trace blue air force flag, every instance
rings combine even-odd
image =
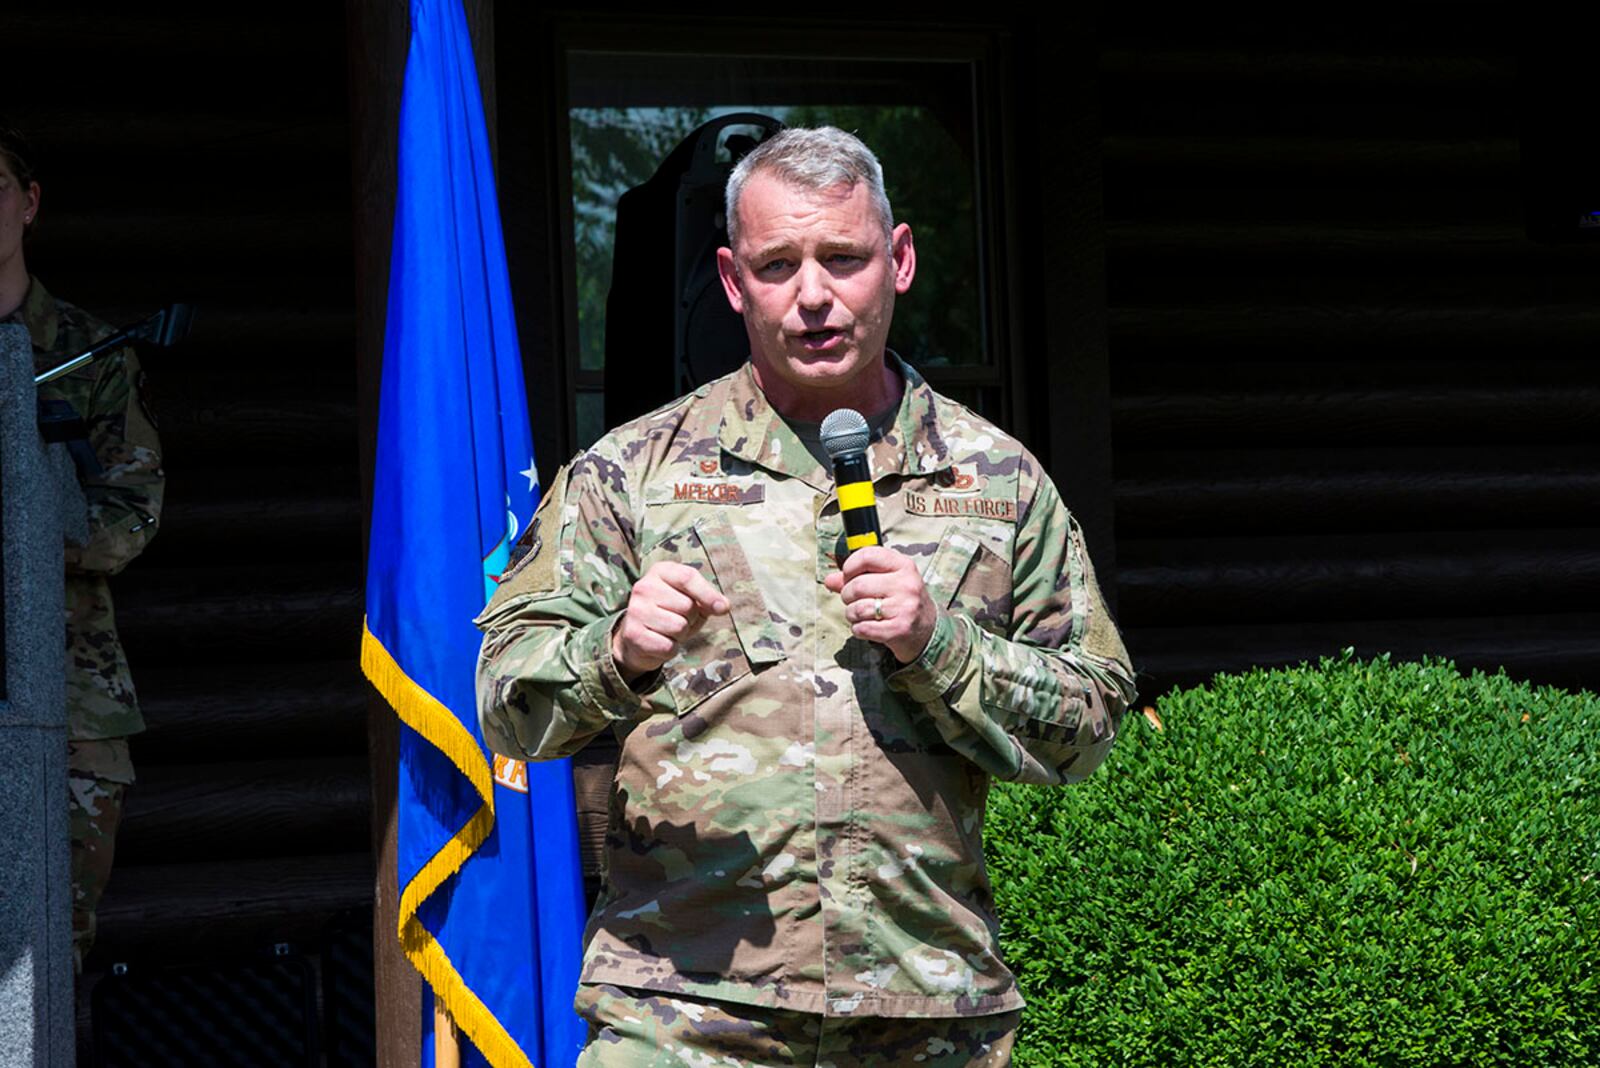
[[[473,1047],[466,1057],[498,1067],[564,1068],[574,1062],[586,1030],[571,1008],[579,964],[583,906],[570,769],[566,760],[529,766],[490,754],[477,727],[473,678],[480,638],[473,624],[538,498],[529,423],[477,74],[460,0],[412,0],[410,45],[401,108],[398,174],[367,578],[362,668],[403,720],[399,776],[399,936],[406,953]]]

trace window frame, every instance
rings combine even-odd
[[[1025,362],[1015,351],[1021,330],[1022,301],[1012,234],[1012,176],[1002,157],[1011,155],[1014,134],[1007,119],[1011,55],[1009,36],[999,26],[982,22],[909,30],[884,22],[859,22],[842,33],[838,16],[808,20],[715,17],[655,19],[629,13],[533,12],[502,21],[497,31],[502,82],[516,67],[507,63],[514,41],[544,40],[544,77],[530,73],[531,57],[521,48],[520,67],[500,97],[501,153],[505,158],[512,139],[542,136],[545,142],[523,158],[542,166],[548,198],[542,277],[551,288],[548,321],[538,325],[547,344],[532,347],[538,368],[530,367],[530,391],[537,381],[560,388],[559,426],[541,436],[557,440],[560,458],[572,455],[577,437],[577,403],[580,392],[604,391],[604,373],[579,366],[568,61],[571,54],[585,52],[687,56],[719,55],[797,59],[819,56],[849,60],[960,62],[971,66],[976,237],[982,279],[978,295],[981,337],[992,359],[988,364],[919,367],[935,390],[988,390],[994,405],[985,415],[1027,441],[1029,407],[1020,384]],[[539,410],[551,410],[548,391]],[[522,244],[522,238],[508,234],[508,244]]]

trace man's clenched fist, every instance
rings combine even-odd
[[[727,614],[730,608],[728,600],[694,569],[681,563],[662,561],[655,563],[633,586],[625,613],[613,630],[611,641],[611,653],[624,679],[629,682],[660,667],[700,628],[709,616]]]
[[[921,655],[933,633],[938,611],[927,593],[917,565],[910,557],[884,546],[871,546],[851,552],[841,570],[830,573],[824,580],[825,588],[841,596],[854,636],[885,645],[901,663],[909,663]]]

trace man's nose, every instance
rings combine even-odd
[[[816,260],[808,259],[801,264],[798,273],[798,286],[797,303],[804,309],[815,310],[824,307],[831,302],[831,290],[827,271]]]

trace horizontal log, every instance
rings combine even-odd
[[[1108,262],[1108,299],[1112,305],[1132,308],[1246,303],[1254,307],[1299,306],[1312,294],[1321,308],[1382,308],[1390,313],[1461,307],[1516,310],[1525,305],[1581,307],[1593,286],[1594,270],[1589,264],[1576,268],[1558,263],[1554,269],[1539,261],[1478,264],[1479,270],[1468,270],[1464,259],[1451,270],[1442,270],[1427,262],[1377,255],[1365,260],[1327,261],[1312,254],[1286,255],[1243,261],[1217,257],[1186,263]]]
[[[1521,190],[1509,174],[1471,184],[1434,186],[1376,183],[1348,188],[1336,179],[1322,185],[1285,181],[1256,182],[1251,174],[1241,171],[1229,182],[1190,183],[1184,174],[1169,174],[1164,178],[1146,174],[1123,175],[1106,187],[1104,208],[1107,224],[1181,229],[1192,226],[1249,228],[1281,220],[1328,228],[1362,228],[1403,233],[1411,227],[1471,226],[1513,231],[1522,227]],[[1117,271],[1108,275],[1114,284]]]
[[[313,948],[330,918],[347,910],[371,906],[375,874],[371,855],[362,852],[339,855],[288,857],[150,865],[117,865],[97,913],[98,931],[94,957],[98,962],[143,960],[158,964],[173,964],[191,960],[213,960],[231,953],[257,950],[285,941]]]
[[[230,346],[215,336],[193,338],[181,348],[157,355],[169,357],[162,382],[154,383],[156,404],[165,424],[173,419],[214,421],[210,408],[249,401],[271,409],[345,402],[355,394],[355,375],[343,346],[345,340],[340,333],[329,330],[311,352],[273,354],[257,349],[246,354],[249,358],[235,361]],[[302,335],[300,325],[290,321],[275,321],[267,314],[258,323],[257,343],[264,337],[288,346],[310,340]]]
[[[144,113],[96,104],[90,112],[53,111],[52,116],[71,126],[70,140],[52,139],[35,147],[50,154],[47,176],[41,178],[49,207],[42,210],[35,249],[58,277],[59,270],[96,272],[97,263],[70,264],[50,252],[50,219],[57,208],[78,212],[138,214],[181,197],[184,208],[196,218],[215,219],[244,215],[285,200],[292,185],[293,199],[306,205],[333,205],[349,203],[349,125],[344,114],[324,111],[294,115],[265,108],[258,116],[231,115],[223,118],[195,112],[182,100],[169,103],[172,116],[156,122]],[[137,249],[121,249],[114,252],[136,264]],[[107,160],[115,160],[118,180],[107,180]],[[322,266],[308,262],[303,266],[320,273]],[[35,250],[29,249],[29,266],[35,266]],[[284,82],[280,70],[269,81]],[[123,283],[141,281],[129,275]]]
[[[1187,137],[1278,136],[1298,142],[1314,138],[1366,142],[1382,139],[1500,138],[1514,133],[1516,77],[1489,70],[1478,84],[1462,88],[1443,83],[1394,85],[1380,80],[1321,82],[1289,80],[1270,84],[1257,80],[1199,80],[1159,77],[1141,80],[1118,77],[1103,79],[1100,96],[1102,126],[1112,137],[1173,135]]]
[[[1113,432],[1118,443],[1144,449],[1183,444],[1213,448],[1242,444],[1298,446],[1317,444],[1519,444],[1549,442],[1591,443],[1600,420],[1600,383],[1578,388],[1537,384],[1514,388],[1479,389],[1450,386],[1389,388],[1379,380],[1364,389],[1331,389],[1300,392],[1230,389],[1219,383],[1213,390],[1115,396],[1112,411]]]
[[[354,441],[358,430],[348,422],[356,399],[353,368],[341,359],[338,365],[311,367],[296,362],[269,360],[229,369],[220,351],[213,349],[213,359],[200,364],[162,366],[163,381],[152,383],[151,401],[160,422],[163,443],[169,450],[207,444],[207,435],[218,440],[233,432],[253,438],[272,434],[275,419],[295,428],[309,428],[318,441]],[[253,467],[281,464],[300,466],[292,461],[278,461],[272,452],[249,452],[243,443],[238,454],[211,458],[203,467],[222,462]]]
[[[1218,672],[1237,672],[1253,666],[1284,666],[1334,655],[1351,646],[1364,658],[1387,652],[1404,661],[1429,656],[1450,657],[1463,669],[1493,670],[1503,666],[1512,677],[1572,689],[1600,689],[1600,660],[1594,653],[1600,642],[1600,614],[1582,613],[1528,616],[1514,614],[1457,618],[1372,619],[1265,625],[1213,625],[1125,628],[1124,633],[1139,679],[1141,701],[1151,700],[1172,687],[1199,684]]]
[[[113,204],[94,211],[78,205],[65,205],[49,213],[40,241],[48,240],[50,260],[76,265],[77,285],[97,288],[116,277],[122,304],[148,300],[152,305],[179,298],[202,304],[233,302],[242,291],[269,292],[283,302],[326,301],[332,292],[348,299],[353,257],[349,210],[310,212],[300,208],[245,215],[234,208],[206,214],[186,205],[182,214],[128,214],[126,206]]]
[[[1519,176],[1519,146],[1509,129],[1499,136],[1439,137],[1400,136],[1381,138],[1251,135],[1245,134],[1204,136],[1184,133],[1163,135],[1112,134],[1102,141],[1106,186],[1153,181],[1172,185],[1175,178],[1192,187],[1237,185],[1241,180],[1252,186],[1284,186],[1411,189],[1492,186],[1514,188]]]
[[[1600,329],[1600,311],[1593,303],[1554,305],[1428,307],[1237,303],[1183,306],[1112,306],[1108,313],[1109,341],[1114,361],[1225,359],[1236,363],[1253,360],[1348,360],[1357,351],[1373,363],[1376,375],[1387,362],[1499,358],[1515,362],[1525,353],[1546,360],[1591,359],[1593,340]]]
[[[1573,358],[1542,358],[1536,353],[1513,360],[1493,357],[1465,358],[1447,361],[1427,358],[1397,359],[1392,352],[1379,352],[1374,359],[1355,349],[1337,358],[1310,360],[1215,359],[1202,362],[1176,354],[1169,358],[1135,362],[1112,362],[1112,394],[1116,398],[1160,397],[1170,393],[1329,393],[1383,390],[1434,392],[1453,390],[1512,391],[1532,386],[1592,391],[1596,385],[1592,356]]]
[[[337,158],[342,147],[348,153],[348,124],[342,101],[285,95],[260,98],[252,90],[273,91],[271,86],[253,83],[242,69],[234,77],[222,79],[220,96],[232,107],[200,106],[192,81],[154,107],[140,104],[137,96],[108,94],[103,81],[90,78],[49,78],[50,87],[61,92],[48,109],[30,110],[30,117],[57,119],[56,126],[39,126],[38,151],[47,152],[53,182],[114,186],[103,178],[107,158],[126,164],[167,159],[167,170],[130,170],[136,183],[147,177],[152,189],[172,186],[173,163],[181,160],[184,194],[202,200],[232,191],[206,188],[220,170],[253,161],[257,174],[251,189],[264,191],[275,186],[281,199],[290,184],[298,197],[302,182],[318,182],[317,168],[303,166],[305,160]],[[284,80],[282,66],[289,49],[273,60],[268,77],[315,93],[319,74],[324,92],[332,79],[343,80],[342,56],[334,55],[320,69],[314,60],[304,62],[305,77]]]
[[[114,581],[120,635],[137,672],[158,663],[191,663],[265,656],[280,660],[329,659],[357,655],[362,615],[362,597],[359,568],[300,564],[286,548],[271,565],[169,569],[131,567]]]
[[[1129,91],[1156,84],[1179,83],[1196,93],[1206,93],[1211,86],[1239,86],[1255,93],[1288,91],[1298,87],[1329,88],[1341,93],[1364,87],[1376,87],[1392,96],[1395,90],[1434,90],[1451,94],[1475,90],[1494,93],[1506,92],[1515,82],[1516,66],[1513,56],[1484,55],[1480,48],[1463,47],[1460,53],[1378,54],[1332,49],[1295,49],[1290,42],[1244,51],[1233,41],[1221,41],[1211,48],[1151,45],[1136,48],[1122,42],[1102,50],[1098,66],[1107,89]]]
[[[166,450],[186,453],[182,467],[221,463],[253,465],[273,462],[272,453],[262,453],[252,439],[274,440],[271,419],[280,412],[296,427],[321,419],[331,428],[316,431],[317,441],[356,439],[353,408],[356,391],[353,318],[347,310],[293,304],[253,307],[199,303],[192,335],[171,350],[145,348],[141,357],[147,380],[147,398],[156,415]],[[110,323],[132,323],[151,313],[158,304],[185,296],[165,289],[157,299],[112,307],[75,289],[60,292]],[[225,439],[236,425],[244,438],[235,445]],[[286,448],[294,445],[280,434],[276,440]],[[266,420],[269,425],[258,432],[253,424]],[[234,455],[219,455],[225,449],[238,449]]]
[[[131,245],[97,245],[98,258],[88,263],[73,261],[75,243],[58,254],[30,254],[29,265],[58,294],[114,324],[141,319],[170,302],[183,301],[199,309],[195,335],[179,350],[158,350],[146,345],[147,364],[156,353],[174,362],[195,343],[204,349],[208,311],[234,303],[240,294],[270,294],[285,309],[316,309],[349,298],[351,265],[348,259],[318,260],[315,268],[294,265],[294,258],[314,259],[322,254],[312,248],[299,257],[263,253],[259,258],[248,245],[236,245],[225,259],[206,257],[184,260]],[[228,223],[221,218],[197,217],[196,222],[207,227],[221,242],[228,239]],[[257,348],[269,346],[270,337],[254,339]],[[293,273],[290,281],[279,281],[284,273]],[[39,247],[44,248],[47,240],[41,235]]]
[[[1168,536],[1324,533],[1362,533],[1385,531],[1554,528],[1600,524],[1600,459],[1593,448],[1530,450],[1324,450],[1271,448],[1252,450],[1119,452],[1115,496],[1118,531],[1125,538]]]
[[[1339,12],[1308,18],[1303,9],[1250,7],[1220,9],[1191,5],[1163,10],[1161,18],[1149,18],[1149,10],[1136,7],[1109,7],[1097,25],[1106,47],[1174,50],[1185,49],[1248,50],[1274,54],[1287,51],[1322,54],[1339,53],[1361,60],[1374,55],[1502,55],[1517,42],[1508,32],[1505,8],[1490,4],[1463,4],[1452,8],[1452,19],[1439,19],[1439,9],[1426,5],[1397,5],[1381,23],[1343,17]]]
[[[266,662],[245,658],[209,663],[141,666],[135,679],[147,730],[132,741],[136,766],[224,761],[245,754],[260,760],[299,756],[311,751],[327,757],[364,756],[366,749],[366,701],[370,690],[353,656],[335,660],[304,662]]]
[[[1529,615],[1581,610],[1600,600],[1600,531],[1572,530],[1404,533],[1337,537],[1137,539],[1118,541],[1119,618],[1131,626],[1170,626],[1195,621],[1220,624],[1319,621],[1484,614],[1486,605]]]
[[[365,753],[346,757],[293,757],[275,760],[244,759],[214,764],[141,764],[136,785],[130,789],[117,846],[119,860],[134,865],[355,852],[367,846],[370,833],[370,789]],[[304,752],[323,753],[315,734],[305,738]],[[236,752],[249,754],[243,744]]]
[[[264,73],[281,72],[286,54],[306,61],[321,50],[334,59],[343,55],[343,43],[320,44],[320,33],[339,35],[344,30],[343,10],[315,3],[290,1],[277,8],[279,19],[264,19],[250,9],[207,6],[135,13],[113,7],[82,10],[60,9],[8,12],[7,40],[16,50],[16,65],[37,64],[42,71],[58,70],[62,54],[75,54],[84,66],[92,60],[126,63],[131,40],[139,42],[138,60],[152,79],[164,76],[177,80],[190,93],[211,81],[195,81],[202,73],[250,88],[243,75],[254,66]],[[137,85],[127,85],[124,92],[135,92]]]
[[[350,468],[325,467],[309,462],[305,465],[305,480],[318,484],[343,483],[341,495],[259,490],[244,497],[234,488],[225,496],[203,493],[186,478],[169,490],[161,524],[161,534],[140,559],[139,567],[183,567],[237,560],[242,553],[255,553],[293,544],[296,559],[321,562],[360,562],[363,551],[358,475]],[[234,469],[231,473],[253,491],[259,487],[250,469]]]
[[[314,382],[353,381],[354,315],[341,294],[322,294],[318,300],[280,301],[264,298],[259,303],[213,302],[198,304],[191,334],[182,343],[168,350],[147,350],[143,361],[159,397],[185,379],[194,378],[210,383],[231,376],[237,393],[252,379],[240,375],[247,369],[268,369],[277,372],[260,376],[265,380],[301,376]],[[52,292],[87,309],[110,324],[136,323],[156,310],[148,301],[131,301],[123,288],[101,294],[57,285]],[[160,302],[185,299],[182,293],[163,292]]]
[[[1131,273],[1179,275],[1197,268],[1227,274],[1263,272],[1291,263],[1302,269],[1327,271],[1364,270],[1395,276],[1424,269],[1451,275],[1496,276],[1530,269],[1553,275],[1593,273],[1593,252],[1583,245],[1544,245],[1529,241],[1522,226],[1510,219],[1498,225],[1412,217],[1410,223],[1379,226],[1369,217],[1335,221],[1320,215],[1291,222],[1227,217],[1112,221],[1105,230],[1108,275],[1115,277]]]
[[[277,465],[296,461],[347,466],[358,459],[356,399],[351,393],[317,398],[305,397],[290,407],[268,404],[246,394],[233,400],[213,403],[202,409],[172,411],[164,406],[160,414],[163,461],[168,471],[219,463],[248,467],[252,457]]]
[[[1520,218],[1507,218],[1497,225],[1436,221],[1409,205],[1399,218],[1373,217],[1368,212],[1352,222],[1314,217],[1291,225],[1255,221],[1266,216],[1171,219],[1159,216],[1115,223],[1108,227],[1106,269],[1111,302],[1122,306],[1224,304],[1242,297],[1253,304],[1302,303],[1312,293],[1321,305],[1450,306],[1483,302],[1496,307],[1581,303],[1594,274],[1592,250],[1585,245],[1545,245],[1527,239]]]

